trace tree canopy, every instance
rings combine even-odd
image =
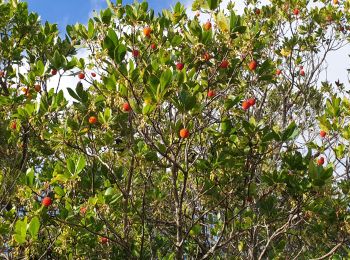
[[[65,34],[60,34],[56,24],[42,23],[38,14],[29,12],[26,1],[0,1],[0,174],[0,255],[10,259],[328,259],[348,259],[350,255],[350,173],[349,151],[350,129],[350,101],[345,82],[328,82],[325,75],[333,69],[327,67],[327,58],[331,52],[343,51],[349,40],[350,1],[295,1],[272,0],[268,5],[255,1],[246,1],[243,13],[238,13],[233,3],[224,4],[219,0],[194,0],[191,13],[180,2],[156,15],[146,2],[123,5],[121,0],[107,1],[108,8],[100,11],[85,24],[68,25]],[[78,79],[78,84],[68,83]]]

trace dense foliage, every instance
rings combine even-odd
[[[0,182],[0,251],[4,258],[45,259],[323,259],[332,256],[335,260],[350,257],[349,173],[350,101],[343,82],[329,82],[323,77],[328,54],[348,44],[350,3],[346,1],[273,1],[264,7],[256,1],[247,1],[243,14],[238,15],[233,4],[220,5],[221,0],[196,0],[193,4],[194,18],[190,17],[184,6],[178,3],[170,10],[164,10],[158,15],[148,8],[147,2],[124,5],[118,0],[89,21],[87,25],[68,26],[65,38],[61,39],[56,24],[41,23],[37,14],[29,13],[25,2],[0,0]],[[61,84],[63,78],[80,79],[76,86]],[[78,58],[77,52],[86,53],[87,58]]]

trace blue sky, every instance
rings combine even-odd
[[[57,23],[59,26],[61,31],[64,30],[67,24],[74,24],[77,22],[86,23],[92,10],[98,10],[106,7],[106,0],[61,0],[57,1],[49,0],[27,0],[29,8],[32,11],[39,13],[43,21],[48,21],[52,23]],[[150,7],[154,9],[157,12],[161,11],[163,8],[167,8],[174,5],[178,1],[172,0],[149,0],[148,2]],[[123,0],[123,4],[129,4],[135,1],[132,0]],[[115,0],[111,1],[115,3]],[[184,0],[179,2],[185,2]]]

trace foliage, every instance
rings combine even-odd
[[[7,3],[0,1],[0,114],[3,119],[0,123],[0,250],[10,257],[88,259],[210,259],[309,259],[334,255],[335,259],[350,256],[349,181],[348,167],[349,101],[341,83],[320,82],[319,78],[328,54],[348,43],[349,2],[313,1],[318,5],[312,5],[307,1],[274,1],[268,6],[249,0],[242,16],[236,12],[232,3],[224,7],[219,0],[194,1],[193,7],[201,16],[189,17],[184,6],[179,3],[156,16],[146,2],[123,5],[119,0],[89,20],[87,25],[68,25],[65,40],[60,37],[56,25],[40,22],[38,14],[28,13],[26,4],[12,0]],[[60,85],[61,77],[78,77],[82,80],[75,86]],[[79,59],[75,53],[82,47],[90,57]],[[198,18],[209,14],[211,28]],[[52,205],[42,205],[43,197],[51,197]],[[189,137],[179,136],[182,129],[189,130]],[[325,138],[318,137],[320,128],[328,133]],[[326,157],[326,165],[318,164],[320,156]],[[58,85],[50,88],[54,78],[58,79]],[[151,31],[149,37],[144,29],[149,27]],[[246,108],[242,107],[244,102],[252,103]]]

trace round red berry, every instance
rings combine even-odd
[[[42,201],[42,205],[46,207],[49,207],[52,203],[52,199],[49,197],[45,197]]]

